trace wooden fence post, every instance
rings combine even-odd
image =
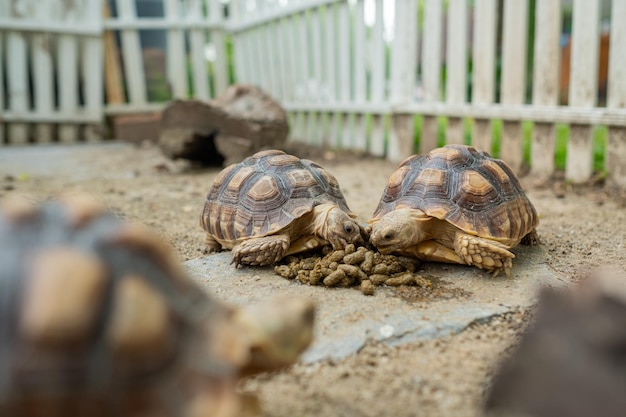
[[[609,61],[608,88],[608,108],[626,108],[626,22],[622,17],[626,16],[626,3],[622,0],[612,0],[612,21],[610,37],[610,45],[611,57]],[[626,187],[626,127],[609,126],[609,133],[606,154],[605,163],[610,183],[621,187]]]
[[[569,106],[593,108],[595,106],[597,93],[597,82],[599,35],[599,17],[600,5],[599,0],[575,0],[573,6],[571,69],[569,96]],[[576,183],[581,183],[589,179],[593,172],[593,126],[573,123],[570,129],[570,136],[567,147],[566,178]]]
[[[216,96],[225,91],[228,86],[228,67],[225,43],[224,29],[220,27],[211,31],[210,36],[216,52],[215,60],[213,66],[213,71],[215,79],[215,94]],[[223,8],[222,2],[219,0],[209,0],[209,18],[216,24],[220,24],[224,21],[222,8]]]
[[[417,1],[395,0],[395,34],[391,54],[391,95],[390,100],[393,105],[410,103],[413,99],[416,83],[417,59]],[[414,114],[394,114],[392,123],[387,158],[393,161],[399,161],[414,153]]]
[[[534,52],[533,105],[556,106],[558,96],[560,52],[559,46],[561,25],[561,19],[560,0],[540,0],[536,5]],[[541,123],[535,123],[531,149],[531,173],[538,181],[544,181],[550,178],[554,171],[555,139],[554,123]]]
[[[467,74],[468,70],[467,55],[467,0],[450,0],[448,6],[446,62],[447,75],[446,80],[446,104],[465,104],[467,97]],[[449,117],[446,133],[446,143],[459,144],[464,143],[464,129],[462,117]]]
[[[443,14],[443,3],[439,0],[428,0],[425,2],[422,59],[422,76],[425,102],[434,103],[440,101],[441,75],[441,69]],[[420,148],[420,153],[426,153],[437,147],[438,133],[437,116],[425,115],[423,116]]]

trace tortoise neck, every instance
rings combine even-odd
[[[328,241],[329,216],[334,209],[340,210],[335,204],[329,203],[324,203],[314,207],[312,212],[312,216],[310,225],[312,234],[314,234]]]

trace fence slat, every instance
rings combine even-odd
[[[467,0],[450,0],[448,6],[447,37],[446,70],[446,103],[466,103],[467,74]],[[463,143],[463,123],[458,117],[449,118],[446,134],[446,143]]]
[[[443,3],[439,0],[426,0],[424,7],[424,23],[422,57],[422,76],[425,102],[434,102],[439,101],[441,84],[440,82],[441,74],[442,38],[442,31]],[[420,149],[420,153],[426,153],[437,147],[437,121],[436,117],[428,115],[423,115]]]
[[[57,64],[58,70],[59,96],[59,112],[63,114],[73,114],[77,112],[78,108],[78,88],[78,46],[77,39],[71,35],[59,35],[58,40],[58,60]],[[64,142],[74,142],[78,140],[78,126],[71,124],[61,124],[59,127],[59,141]]]
[[[103,36],[94,37],[90,36],[82,39],[82,75],[84,95],[84,111],[96,118],[103,118],[103,104],[104,100],[103,93],[103,85],[104,81],[103,68],[104,63],[103,40]],[[91,0],[84,3],[85,11],[83,19],[85,22],[89,22],[91,27],[103,28],[102,15],[102,10],[100,6],[100,2],[95,0]],[[102,139],[103,134],[102,123],[99,122],[91,125],[86,125],[84,131],[86,141],[98,141]]]
[[[371,60],[371,92],[371,101],[375,103],[383,103],[385,100],[385,66],[386,60],[384,36],[384,29],[383,0],[376,0],[375,5],[375,20],[372,35],[370,51],[372,51]],[[385,151],[384,136],[384,123],[383,116],[374,114],[372,122],[370,149],[371,154],[377,156],[383,156]]]
[[[4,65],[0,65],[0,113],[5,113],[5,102],[4,98],[5,94],[4,87]],[[5,125],[6,125],[3,121],[0,125],[0,147],[5,145],[6,141],[5,137],[6,133]],[[4,56],[4,37],[2,32],[0,32],[0,56]]]
[[[191,68],[193,79],[193,88],[192,95],[201,100],[208,100],[212,95],[211,89],[208,80],[208,67],[205,55],[206,34],[205,29],[195,28],[189,30],[190,54]],[[190,22],[201,22],[203,19],[202,4],[202,0],[189,0],[186,17]]]
[[[285,19],[281,19],[275,23],[274,32],[274,36],[276,44],[275,50],[277,54],[277,64],[279,68],[279,73],[278,77],[280,81],[281,97],[281,101],[289,100],[291,95],[291,84],[288,60],[288,47],[285,26]]]
[[[560,49],[559,45],[561,26],[560,0],[543,0],[536,3],[534,53],[533,88],[533,105],[557,106],[559,75],[559,63]],[[540,180],[546,180],[554,173],[555,131],[553,124],[547,123],[536,123],[533,132],[531,151],[531,175]]]
[[[474,28],[473,51],[473,85],[472,102],[476,105],[490,104],[494,102],[495,68],[496,26],[497,18],[497,5],[496,0],[476,0],[474,7]],[[491,121],[484,119],[475,119],[472,137],[472,144],[480,149],[491,152],[492,139],[491,134]]]
[[[599,0],[575,0],[572,19],[571,70],[569,95],[570,105],[578,107],[592,107],[596,104],[597,88],[599,33],[599,20],[600,4]],[[571,127],[567,150],[566,171],[566,178],[576,183],[583,182],[590,178],[593,172],[592,145],[593,141],[592,134],[592,126],[573,124]]]
[[[608,80],[608,108],[626,108],[626,24],[624,24],[626,15],[626,3],[622,0],[612,0],[612,21],[622,24],[611,24],[610,41],[610,54]],[[626,128],[609,127],[608,141],[606,149],[605,166],[609,174],[610,183],[622,187],[626,187]]]
[[[215,49],[215,60],[212,65],[214,77],[214,94],[218,95],[225,91],[229,85],[228,72],[228,66],[226,48],[226,41],[223,30],[220,28],[210,30],[210,39]],[[209,10],[209,17],[211,21],[217,25],[224,20],[223,13],[223,3],[219,0],[208,0]]]
[[[356,3],[354,22],[354,45],[353,49],[354,53],[353,60],[354,100],[358,103],[362,103],[366,101],[366,94],[367,88],[366,79],[367,65],[365,52],[366,36],[364,16],[364,0],[361,0]],[[366,126],[366,120],[364,115],[361,113],[355,115],[354,149],[363,151],[367,149]]]
[[[123,29],[121,32],[121,39],[126,87],[130,104],[139,107],[146,104],[147,97],[146,92],[146,83],[143,66],[143,57],[137,30],[131,29]],[[119,19],[134,20],[137,18],[134,0],[117,0],[117,7]]]
[[[337,40],[336,35],[336,17],[337,9],[335,4],[327,5],[324,26],[325,58],[325,79],[327,94],[325,100],[331,102],[336,102],[339,98],[337,92],[337,74],[338,76],[336,55],[338,49],[336,45]],[[327,140],[326,144],[332,148],[339,147],[339,125],[341,117],[338,113],[328,113],[327,120]]]
[[[50,35],[44,34],[34,34],[31,39],[32,41],[32,46],[31,50],[32,54],[33,73],[33,88],[34,110],[40,114],[49,115],[53,112],[54,102],[53,75],[53,64],[51,42]],[[47,143],[53,141],[53,125],[46,123],[38,123],[35,128],[35,141],[39,143]],[[47,12],[46,8],[41,7],[42,10]]]
[[[167,52],[166,56],[167,68],[167,79],[170,86],[173,98],[186,98],[188,94],[188,86],[186,58],[186,52],[184,34],[183,29],[171,28],[167,30]],[[165,0],[165,16],[167,20],[176,21],[181,20],[181,15],[180,8],[181,4],[179,0]]]
[[[29,93],[27,75],[28,77],[25,34],[14,32],[7,32],[7,56],[12,58],[7,60],[8,94],[8,104],[11,111],[18,114],[28,110],[28,101]],[[20,144],[28,142],[28,125],[21,123],[13,123],[9,125],[8,134],[9,143]]]
[[[528,9],[528,0],[505,0],[504,4],[502,57],[501,103],[506,104],[523,104],[525,91]],[[519,173],[521,169],[523,160],[522,143],[522,122],[511,122],[505,121],[503,125],[500,157],[511,166],[514,171]]]
[[[391,103],[400,104],[412,101],[413,90],[406,88],[415,84],[417,65],[417,26],[414,21],[417,14],[417,2],[401,0],[395,0],[395,15],[394,19],[395,31],[391,53]],[[413,153],[414,128],[413,115],[398,114],[393,116],[392,127],[389,139],[388,158],[393,161],[399,161]]]
[[[347,104],[351,98],[351,83],[350,60],[350,33],[349,31],[350,25],[349,4],[347,2],[338,4],[339,47],[337,51],[338,55],[339,71],[339,93],[340,101]],[[342,115],[337,115],[338,122],[341,126],[340,140],[342,148],[349,148],[352,143],[352,128],[353,118],[347,113]]]

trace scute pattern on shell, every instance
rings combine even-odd
[[[493,158],[487,153],[474,148],[461,145],[449,145],[435,150],[425,155],[414,155],[406,159],[391,176],[373,217],[377,219],[394,210],[403,207],[420,209],[430,216],[447,221],[469,234],[493,238],[502,242],[517,241],[534,229],[538,222],[537,213],[523,191],[519,181],[509,167],[503,161]]]
[[[259,237],[274,233],[289,225],[292,221],[308,213],[317,205],[324,203],[333,203],[346,212],[351,213],[334,176],[312,161],[301,159],[278,150],[268,150],[259,152],[237,164],[227,167],[219,174],[207,196],[200,222],[204,230],[220,239],[234,241],[250,237]]]

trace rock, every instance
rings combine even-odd
[[[288,130],[286,113],[273,99],[257,87],[248,85],[233,85],[227,89],[225,93],[208,103],[197,100],[175,100],[164,110],[161,119],[161,127],[158,144],[165,155],[173,159],[181,158],[206,164],[218,164],[227,165],[238,162],[261,149],[282,147],[286,141]]]
[[[569,291],[545,290],[540,294],[535,323],[523,337],[517,349],[501,367],[497,374],[485,405],[489,416],[569,416],[574,417],[591,416],[612,416],[623,415],[626,405],[626,331],[626,283],[619,277],[608,274],[594,276]]]

